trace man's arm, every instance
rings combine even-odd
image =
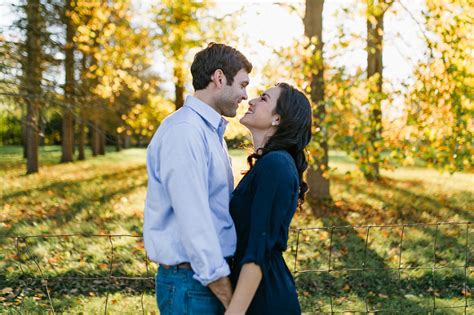
[[[230,281],[228,277],[223,277],[213,282],[209,283],[208,287],[216,296],[221,302],[224,306],[227,309],[231,300],[233,292],[232,286]]]

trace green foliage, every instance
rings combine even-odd
[[[177,109],[183,105],[186,88],[190,85],[191,78],[189,69],[192,61],[193,55],[199,49],[203,49],[209,42],[223,42],[230,44],[237,42],[233,27],[236,23],[236,16],[225,16],[219,17],[216,13],[212,11],[216,4],[211,0],[198,1],[192,0],[178,1],[167,0],[163,1],[156,1],[151,11],[157,31],[154,36],[162,53],[167,59],[171,66],[173,82],[175,87],[175,96],[174,101]]]
[[[472,14],[473,6],[461,6],[458,0],[446,6],[439,1],[428,1],[425,22],[423,26],[427,46],[426,59],[415,68],[414,83],[404,85],[406,93],[385,87],[380,89],[380,76],[376,74],[367,79],[367,70],[359,68],[355,72],[343,66],[336,66],[333,58],[350,51],[355,43],[361,41],[361,34],[349,33],[340,25],[337,39],[328,39],[330,51],[340,51],[340,53],[325,56],[324,72],[326,113],[323,124],[313,131],[314,140],[309,147],[309,151],[315,160],[323,156],[320,143],[327,133],[330,147],[342,149],[354,158],[359,170],[367,176],[376,178],[378,167],[388,169],[402,165],[412,165],[417,160],[425,161],[427,165],[451,172],[472,168],[474,152],[472,90],[473,81],[472,74],[472,40],[460,40],[472,37],[472,26],[469,19]],[[321,59],[315,51],[317,44],[304,37],[297,40],[290,46],[275,53],[278,59],[268,63],[264,71],[264,77],[272,81],[283,78],[311,93],[310,79],[320,66]],[[338,10],[339,20],[348,19],[363,13],[371,23],[376,23],[377,16],[392,8],[392,1],[385,1],[367,8],[359,5],[356,10]],[[383,114],[380,119],[374,119],[374,112],[396,107],[395,100],[404,98],[406,105],[401,115]],[[395,112],[401,112],[399,106]]]
[[[119,134],[124,133],[130,136],[135,136],[144,138],[148,143],[162,121],[170,114],[174,111],[174,104],[170,101],[160,96],[149,96],[149,98],[145,104],[137,104],[131,108],[127,114],[122,115],[123,125],[116,130]]]
[[[0,111],[0,145],[9,145],[21,143],[21,122],[20,115],[16,111],[12,111],[8,106],[4,106],[5,110]]]
[[[473,70],[474,59],[472,53],[474,46],[472,20],[474,9],[473,5],[464,5],[464,1],[453,1],[448,4],[437,1],[427,1],[427,11],[424,16],[426,31],[429,36],[426,37],[428,48],[426,61],[419,62],[415,71],[415,83],[407,88],[406,103],[405,128],[397,135],[391,135],[398,146],[405,148],[404,157],[411,160],[418,158],[426,161],[429,165],[451,173],[462,170],[472,168],[474,151],[473,142],[474,125],[472,117],[474,117],[473,94],[474,83]]]

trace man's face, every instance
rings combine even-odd
[[[229,86],[230,85],[225,84],[222,90],[220,95],[216,101],[216,106],[221,115],[228,117],[235,117],[237,112],[238,107],[240,102],[247,99],[247,95],[246,88],[249,83],[249,77],[247,72],[243,68],[235,75],[234,79],[233,84]]]

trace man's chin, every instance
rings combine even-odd
[[[225,113],[223,113],[223,116],[230,118],[236,117],[237,113],[235,109],[234,111],[230,111]]]

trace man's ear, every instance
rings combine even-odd
[[[217,69],[211,76],[211,79],[218,89],[219,88],[220,88],[226,84],[226,78],[222,70],[221,69]]]

